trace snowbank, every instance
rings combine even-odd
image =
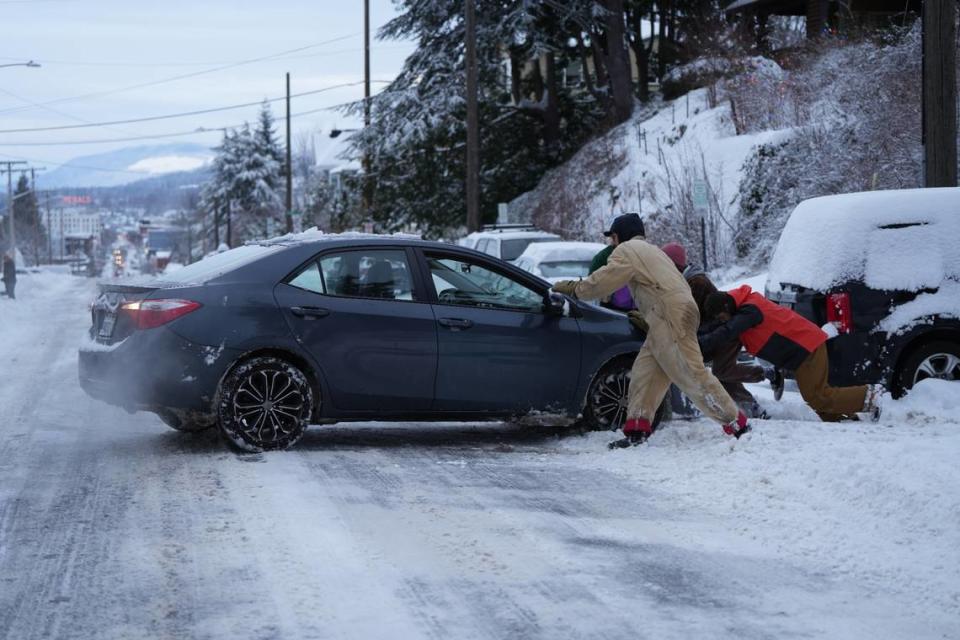
[[[865,192],[813,198],[800,203],[791,215],[782,233],[770,266],[770,286],[778,288],[780,284],[788,283],[821,290],[852,279],[862,279],[871,288],[911,290],[939,287],[946,276],[960,277],[960,188],[944,188]]]

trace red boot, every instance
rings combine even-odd
[[[624,438],[610,443],[608,446],[611,449],[620,448],[624,448],[641,444],[647,440],[652,434],[654,429],[649,420],[642,418],[631,418],[626,421],[623,428]]]
[[[731,435],[738,439],[743,435],[751,431],[751,427],[748,423],[746,415],[741,410],[735,420],[736,421],[722,426],[723,430],[727,435]]]

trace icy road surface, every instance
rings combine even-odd
[[[608,453],[609,432],[564,438],[508,425],[368,425],[313,428],[293,451],[254,456],[231,453],[211,433],[195,436],[173,432],[150,414],[131,415],[86,398],[76,383],[76,347],[87,327],[91,282],[58,274],[22,276],[18,301],[0,300],[0,408],[0,639],[277,638],[458,638],[626,638],[960,638],[960,434],[955,387],[930,385],[923,400],[890,408],[882,424],[820,425],[791,392],[782,404],[768,402],[778,419],[756,424],[756,433],[736,443],[706,422],[674,423],[643,447]]]

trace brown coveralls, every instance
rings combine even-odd
[[[738,408],[719,382],[705,367],[697,339],[699,313],[688,284],[669,257],[657,247],[637,237],[618,246],[609,257],[607,264],[576,284],[575,295],[582,299],[602,299],[625,285],[629,287],[637,307],[649,326],[647,338],[633,365],[629,389],[628,418],[645,418],[651,422],[672,380],[704,414],[723,424],[730,424],[737,418]]]

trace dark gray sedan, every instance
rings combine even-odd
[[[528,419],[552,425],[580,421],[594,428],[616,428],[624,421],[630,365],[643,340],[622,315],[550,292],[548,283],[507,263],[469,249],[403,237],[315,235],[287,238],[244,246],[208,258],[156,280],[125,284],[104,283],[92,308],[91,340],[79,350],[80,382],[90,396],[130,409],[152,411],[175,430],[194,431],[218,425],[225,437],[241,449],[255,451],[288,447],[301,437],[307,425],[349,421]]]

